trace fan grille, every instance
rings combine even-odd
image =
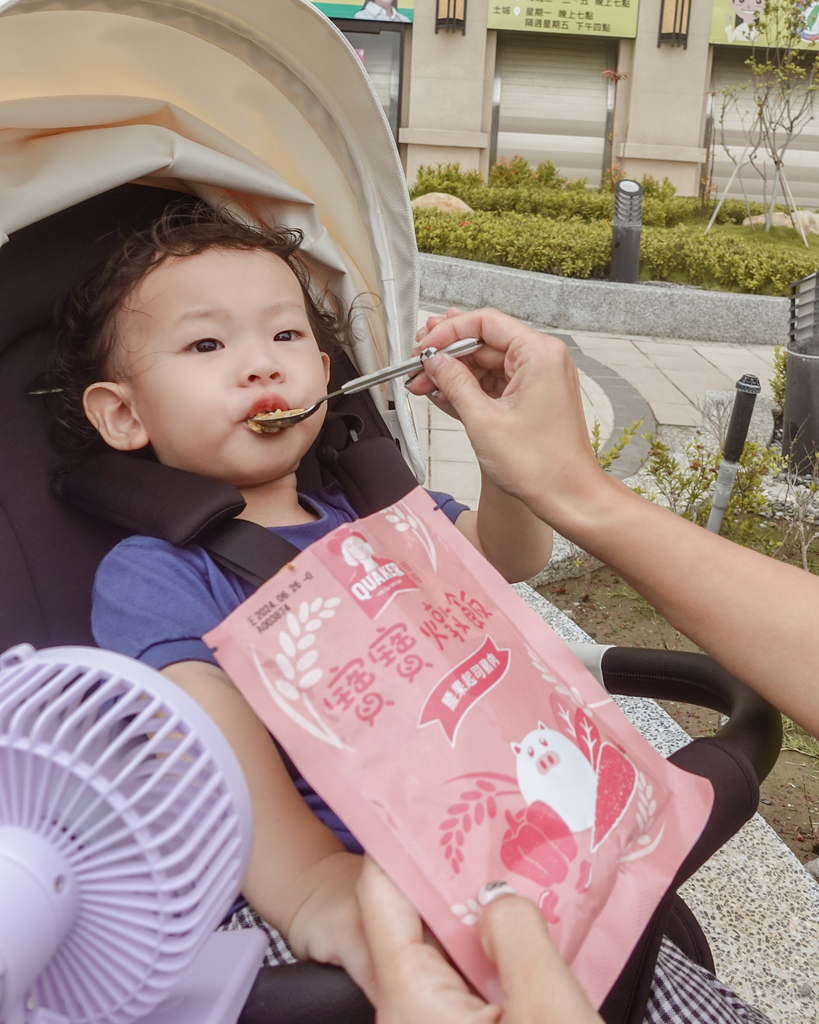
[[[21,826],[44,838],[64,856],[78,886],[80,907],[77,921],[36,983],[35,1001],[80,1023],[125,1024],[143,1015],[161,1001],[228,908],[241,883],[249,845],[244,807],[236,805],[236,780],[224,774],[226,743],[203,712],[167,680],[136,662],[103,652],[71,648],[34,654],[0,671],[0,824]]]

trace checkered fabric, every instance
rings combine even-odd
[[[643,1024],[771,1024],[769,1018],[745,1001],[706,970],[685,957],[671,942],[664,938],[658,958]]]
[[[268,938],[268,947],[263,960],[261,966],[276,966],[298,962],[282,935],[272,926],[262,919],[250,905],[244,905],[233,913],[230,918],[217,930],[236,930],[246,928],[258,928],[264,931]]]
[[[770,1020],[761,1012],[748,1004],[706,970],[685,957],[671,942],[664,938],[660,949],[643,1024],[771,1024]],[[228,930],[252,927],[261,928],[268,936],[268,949],[263,962],[263,966],[274,966],[297,962],[280,933],[265,921],[249,906],[245,906],[235,912],[222,928]]]

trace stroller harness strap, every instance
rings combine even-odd
[[[176,546],[198,543],[221,565],[257,587],[270,578],[299,553],[298,549],[279,535],[255,523],[235,518],[246,505],[237,487],[160,464],[152,460],[110,450],[53,479],[54,490],[63,499],[83,511],[137,533],[163,539]],[[339,481],[358,516],[366,516],[398,501],[418,484],[395,443],[390,439],[379,435],[357,441],[340,451],[327,445],[316,453],[326,479]]]

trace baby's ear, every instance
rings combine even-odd
[[[324,368],[325,378],[325,383],[329,384],[331,369],[331,361],[329,356],[326,352],[321,352],[321,357]]]
[[[133,405],[127,385],[111,382],[96,382],[88,387],[84,393],[83,404],[86,416],[109,446],[122,451],[136,450],[146,446],[150,439]]]

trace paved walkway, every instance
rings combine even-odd
[[[720,977],[769,1015],[774,1024],[817,1024],[819,1020],[819,887],[758,814],[683,887],[683,896],[695,912],[708,937]],[[560,335],[571,349],[579,370],[588,427],[598,420],[603,438],[615,437],[635,420],[643,420],[641,431],[653,432],[673,447],[684,441],[700,423],[704,394],[710,390],[732,390],[744,372],[759,376],[765,394],[770,395],[769,379],[773,374],[773,347],[755,345],[746,347],[709,343],[590,334]],[[428,460],[428,486],[449,492],[474,507],[479,497],[479,475],[476,461],[461,425],[426,403],[417,403]],[[688,738],[653,701],[625,701],[624,712],[665,755]],[[524,584],[516,590],[567,640],[590,640],[577,626]],[[622,478],[635,472],[645,450],[645,442],[634,441],[613,467]],[[433,307],[423,311],[421,321],[431,312],[440,312]]]

